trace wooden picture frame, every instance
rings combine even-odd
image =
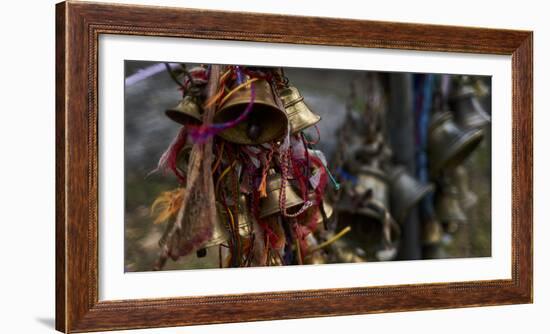
[[[533,33],[528,31],[505,30],[323,18],[212,11],[189,9],[91,3],[67,1],[56,6],[56,294],[56,329],[65,332],[111,330],[310,317],[526,303],[533,301],[532,199],[533,157],[532,127],[533,79]],[[174,298],[113,301],[98,301],[98,102],[98,37],[103,34],[179,37],[205,39],[251,41],[409,50],[508,55],[512,57],[512,208],[512,241],[511,279],[371,287],[341,288],[317,290]]]

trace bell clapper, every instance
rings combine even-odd
[[[249,118],[247,126],[247,135],[250,140],[255,141],[258,139],[262,131],[261,125],[261,121],[256,114],[254,114],[249,116]]]

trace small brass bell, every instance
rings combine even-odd
[[[311,111],[304,101],[304,98],[296,88],[291,86],[283,89],[278,93],[284,105],[287,115],[291,132],[293,134],[299,133],[301,131],[314,125],[320,121],[321,117]]]
[[[321,224],[323,223],[323,219],[320,206],[319,205],[315,205],[306,211],[306,216],[308,217],[312,214],[316,214],[317,219],[316,224]],[[331,218],[334,212],[334,209],[332,205],[327,201],[323,199],[323,208],[327,219]],[[314,201],[315,199],[315,194],[311,193],[308,197],[310,201]],[[309,223],[309,218],[305,222],[305,223]]]
[[[207,243],[203,245],[203,248],[206,248],[219,245],[229,240],[229,234],[223,218],[223,214],[222,214],[225,210],[218,202],[217,206],[218,220],[214,223],[212,235],[210,239]]]
[[[250,210],[248,208],[246,195],[242,193],[239,197],[238,207],[239,207],[238,219],[239,233],[241,237],[247,238],[251,236],[252,230],[252,218],[250,214]]]
[[[483,130],[479,129],[462,130],[454,121],[451,112],[436,112],[433,116],[429,129],[428,142],[428,152],[430,172],[431,176],[435,177],[444,169],[455,167],[464,161],[479,144],[483,138]]]
[[[443,229],[441,223],[434,218],[433,218],[424,222],[422,226],[422,240],[425,245],[434,245],[438,244],[442,241],[443,233]]]
[[[484,109],[479,100],[476,89],[471,83],[464,83],[457,88],[450,98],[450,103],[457,123],[461,128],[468,129],[477,129],[482,128],[490,122],[491,118]]]
[[[165,114],[172,120],[183,125],[194,124],[200,124],[202,121],[202,115],[201,108],[197,101],[193,96],[187,95],[180,101],[178,105],[172,108],[165,111]]]
[[[434,191],[434,186],[430,183],[426,184],[421,182],[408,173],[403,166],[393,167],[390,173],[391,185],[391,207],[393,215],[399,223],[403,223],[406,219],[412,209],[425,197]]]
[[[478,196],[470,189],[468,182],[468,172],[464,166],[459,166],[455,169],[454,174],[455,184],[457,185],[458,191],[460,195],[460,200],[461,204],[464,209],[468,209],[476,205],[478,200]]]
[[[277,213],[281,211],[279,201],[281,190],[281,175],[277,174],[274,169],[270,169],[268,173],[266,189],[267,197],[261,199],[260,204],[260,218],[264,218]],[[291,184],[287,182],[285,190],[285,198],[286,196],[285,207],[288,209],[302,205],[304,202],[302,198],[292,189]]]
[[[238,225],[239,235],[246,238],[250,236],[252,231],[252,222],[249,210],[248,211],[246,200],[246,195],[242,193],[239,197],[238,208]],[[223,226],[227,226],[230,224],[230,219],[225,208],[219,203],[217,203],[217,209],[218,217],[221,222]],[[226,231],[228,228],[226,227]]]
[[[192,148],[192,145],[186,145],[178,152],[176,160],[178,169],[185,173],[187,172],[189,161],[190,156]]]
[[[458,190],[454,185],[448,184],[443,186],[441,191],[437,193],[435,201],[435,208],[437,216],[442,223],[447,224],[459,224],[467,222],[467,217],[462,208],[460,203],[460,199]]]
[[[276,98],[268,81],[261,79],[241,88],[230,96],[223,104],[214,116],[213,123],[225,123],[237,119],[245,110],[249,104],[251,99],[251,87],[254,86],[255,97],[252,109],[245,120],[235,126],[220,132],[219,136],[228,141],[239,144],[254,145],[265,143],[280,139],[287,133],[288,121],[285,111],[276,103]]]
[[[333,206],[329,203],[327,201],[323,200],[323,208],[325,212],[327,220],[328,218],[329,220],[332,216],[334,212],[334,210]],[[321,224],[323,223],[323,219],[322,214],[319,213],[318,216],[317,224]],[[320,208],[318,206],[317,208],[320,212]]]

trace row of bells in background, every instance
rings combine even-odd
[[[320,116],[312,112],[304,102],[304,98],[296,88],[291,86],[277,90],[266,79],[260,79],[251,83],[254,87],[254,101],[252,109],[246,119],[235,126],[219,133],[220,137],[229,142],[248,145],[257,145],[279,140],[286,135],[289,126],[292,134],[298,133],[320,121]],[[166,114],[170,119],[183,125],[198,124],[202,122],[203,111],[201,97],[198,91],[191,90],[174,108],[167,109]],[[242,114],[252,98],[251,86],[244,86],[228,98],[218,109],[213,119],[213,123],[225,123],[236,119]]]
[[[341,258],[352,259],[354,263],[372,259],[381,260],[390,260],[397,254],[387,244],[381,243],[388,217],[387,209],[398,224],[404,224],[411,211],[429,196],[435,195],[436,218],[423,223],[422,242],[429,245],[441,243],[443,233],[455,233],[460,225],[469,221],[465,212],[477,203],[477,196],[469,189],[467,169],[461,164],[477,147],[483,139],[485,126],[491,121],[478,99],[489,91],[478,82],[472,82],[469,77],[461,77],[456,83],[449,101],[453,112],[437,110],[433,115],[429,126],[428,143],[428,157],[431,182],[421,182],[403,166],[390,165],[391,150],[385,145],[381,132],[377,135],[375,140],[345,154],[347,158],[346,167],[356,178],[352,186],[347,189],[353,196],[344,196],[336,206],[339,219],[351,223],[362,240],[341,240],[338,245],[340,250],[347,249]],[[388,241],[396,247],[397,239]]]
[[[346,186],[342,197],[337,206],[339,220],[349,222],[356,231],[355,240],[340,241],[340,247],[348,250],[344,257],[353,257],[357,263],[372,260],[385,261],[394,259],[397,254],[400,232],[400,227],[405,221],[413,208],[419,204],[422,199],[434,192],[434,185],[430,183],[424,183],[415,178],[404,166],[388,164],[392,152],[384,142],[381,132],[373,142],[367,144],[360,150],[352,155],[353,159],[345,164],[347,170],[356,176],[355,180]],[[344,247],[345,241],[349,244]]]
[[[490,122],[490,117],[483,108],[480,98],[487,97],[489,89],[479,80],[473,81],[472,77],[462,76],[455,79],[448,101],[450,111],[436,105],[437,110],[432,114],[428,136],[428,150],[430,177],[438,184],[435,200],[435,210],[438,221],[431,220],[424,223],[424,242],[429,245],[436,245],[441,243],[443,233],[455,233],[460,226],[468,222],[468,212],[477,202],[477,196],[470,190],[468,172],[463,163],[477,148],[484,138],[486,127]]]

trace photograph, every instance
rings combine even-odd
[[[417,73],[226,64],[181,63],[126,59],[124,63],[124,153],[124,272],[334,264],[462,258],[491,257],[491,76],[465,74]]]
[[[19,187],[9,194],[18,205],[6,223],[9,249],[15,254],[33,251],[36,265],[7,265],[27,277],[48,276],[43,295],[27,287],[11,304],[21,304],[20,296],[33,296],[35,308],[52,309],[52,288],[55,284],[55,317],[46,312],[35,320],[64,333],[121,330],[181,331],[180,326],[270,333],[283,327],[329,333],[349,327],[394,332],[420,328],[431,333],[461,319],[457,332],[512,332],[536,322],[548,307],[532,308],[538,287],[546,281],[534,267],[538,244],[535,231],[549,224],[534,224],[534,182],[543,189],[534,169],[534,128],[547,123],[534,121],[534,106],[545,110],[533,94],[547,76],[533,60],[542,55],[544,32],[525,6],[515,6],[499,19],[492,5],[458,6],[451,11],[436,6],[382,3],[377,6],[338,3],[331,7],[277,0],[277,8],[255,3],[237,7],[200,4],[127,4],[69,0],[55,4],[55,34],[36,43],[15,44],[37,49],[51,43],[50,57],[36,57],[36,52],[15,52],[22,65],[5,67],[17,74],[10,86],[25,88],[6,114],[21,119],[6,122],[13,154],[6,154],[6,168],[29,169],[20,177],[4,174]],[[17,110],[35,93],[37,102],[55,98],[55,148],[50,147],[56,182],[34,173],[50,173],[43,155],[54,140],[36,140],[47,124],[40,107],[35,118]],[[33,84],[21,70],[29,68],[40,70],[33,78],[46,79],[55,62],[55,85]],[[41,205],[55,206],[55,242],[43,222]],[[38,207],[30,210],[29,191],[55,186],[55,199],[36,195]],[[27,212],[37,224],[29,240],[19,238]],[[22,181],[50,182],[30,189]],[[28,319],[12,321],[18,326],[31,324]],[[522,318],[511,317],[511,310],[523,312]],[[21,146],[17,136],[24,137],[28,145]],[[32,57],[45,60],[35,67]]]

